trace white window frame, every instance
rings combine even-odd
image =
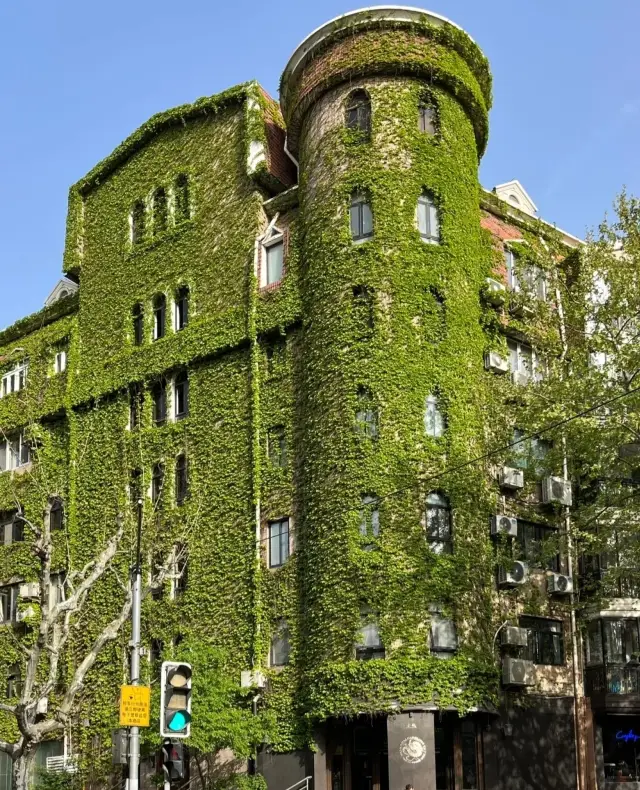
[[[504,250],[505,258],[505,264],[507,272],[507,281],[509,289],[516,293],[526,293],[533,296],[537,301],[547,301],[548,295],[548,288],[547,279],[544,270],[540,267],[533,264],[522,264],[522,271],[526,276],[526,272],[530,272],[535,277],[536,283],[532,289],[525,283],[524,288],[521,281],[516,270],[518,255],[511,249],[506,246]]]
[[[285,262],[284,231],[274,225],[266,231],[261,241],[260,272],[260,288],[274,286],[283,281],[285,274]],[[281,244],[282,246],[282,262],[280,278],[270,282],[268,279],[268,265],[267,261],[269,249]]]
[[[540,382],[543,378],[543,372],[537,356],[533,347],[529,343],[510,336],[507,341],[509,369],[512,374],[518,374],[526,377],[529,382]],[[526,357],[523,353],[523,348],[530,351],[531,364],[530,368],[523,362]],[[513,352],[515,352],[515,359],[516,365],[515,370],[512,364],[513,358]]]
[[[15,622],[17,612],[18,598],[18,584],[13,584],[11,585],[4,585],[0,586],[0,593],[9,592],[9,611],[8,613],[0,603],[0,625]]]
[[[351,196],[349,206],[349,225],[352,243],[359,244],[366,242],[373,238],[374,234],[374,220],[371,199],[369,195],[363,192],[355,191]],[[353,210],[357,211],[358,229],[357,236],[353,232]],[[370,232],[364,232],[365,222],[365,213],[368,212],[371,228]]]
[[[439,210],[433,195],[425,191],[419,197],[416,205],[415,222],[422,241],[428,244],[439,245],[441,242],[441,232]],[[424,235],[420,229],[420,209],[422,205],[425,209],[426,213],[425,217],[426,229]]]
[[[24,361],[17,364],[10,370],[3,374],[0,390],[0,397],[4,397],[20,391],[26,386],[28,371],[28,361]],[[15,382],[16,386],[13,386]]]
[[[443,436],[446,428],[445,419],[439,405],[439,399],[438,395],[434,393],[430,393],[425,400],[424,419],[424,426],[426,435],[435,438],[439,438]]]
[[[0,438],[0,449],[4,454],[4,467],[0,467],[0,473],[13,471],[18,469],[27,467],[31,462],[31,450],[29,442],[25,440],[23,431],[18,432],[20,433]],[[29,448],[28,453],[28,460],[23,462],[22,459],[23,449],[25,446]],[[12,447],[17,439],[18,453],[12,452]]]

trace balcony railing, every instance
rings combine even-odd
[[[585,676],[587,695],[602,694],[638,694],[640,686],[640,667],[626,665],[608,664],[604,666],[588,667]]]

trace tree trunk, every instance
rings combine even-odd
[[[35,763],[35,744],[26,745],[21,756],[13,760],[13,790],[28,790],[33,781],[33,774]]]

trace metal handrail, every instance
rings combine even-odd
[[[304,790],[309,790],[309,785],[313,778],[312,776],[307,776],[300,780],[286,789],[287,790],[301,790],[304,786]]]

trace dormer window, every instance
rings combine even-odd
[[[3,375],[2,380],[2,385],[0,393],[2,397],[21,390],[25,387],[28,368],[28,362],[24,361],[17,364],[8,372]]]
[[[285,243],[284,232],[274,226],[267,233],[262,241],[262,262],[260,274],[261,287],[265,287],[277,284],[281,281],[284,275]]]

